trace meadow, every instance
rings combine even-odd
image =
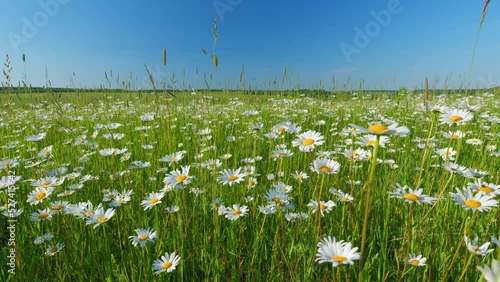
[[[499,239],[500,152],[499,148],[500,94],[498,90],[443,93],[439,91],[391,92],[333,92],[321,95],[271,91],[266,95],[231,91],[176,92],[174,97],[160,90],[157,94],[128,92],[50,93],[1,94],[0,141],[0,201],[2,216],[0,223],[0,281],[403,281],[478,281],[482,274],[477,267],[490,266],[500,257]]]

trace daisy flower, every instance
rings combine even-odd
[[[484,267],[477,266],[477,268],[483,275],[484,280],[488,282],[496,282],[500,281],[500,261],[496,260],[493,260],[491,266],[487,265],[482,266]]]
[[[27,202],[31,204],[29,205],[34,205],[38,204],[43,201],[43,200],[49,196],[50,196],[54,189],[53,187],[46,187],[48,188],[42,187],[38,187],[28,195],[28,199]]]
[[[57,245],[51,245],[47,247],[46,252],[47,255],[52,256],[59,252],[60,251],[64,248],[64,245],[59,243],[55,244]]]
[[[39,210],[37,211],[39,212],[35,212],[30,215],[30,220],[33,221],[51,220],[53,212],[52,211],[50,208],[45,208],[47,209]]]
[[[166,253],[159,259],[155,260],[153,264],[153,270],[157,272],[154,273],[157,275],[163,272],[172,272],[180,262],[180,257],[174,252],[170,254]]]
[[[341,190],[340,192],[336,194],[339,201],[344,202],[350,202],[354,200],[354,199],[350,194],[342,192]]]
[[[147,197],[146,196],[142,202],[141,200],[141,205],[144,206],[144,210],[152,209],[152,207],[156,205],[161,203],[161,199],[164,197],[165,193],[163,192],[151,192]]]
[[[148,241],[149,242],[154,243],[154,239],[157,238],[157,233],[152,228],[148,228],[146,229],[135,229],[135,231],[137,235],[135,236],[129,236],[129,238],[134,246],[141,245],[139,246],[144,247]]]
[[[321,133],[314,131],[310,130],[306,132],[298,135],[296,139],[292,141],[293,148],[298,146],[300,151],[305,152],[310,152],[315,148],[313,147],[321,145],[324,143],[323,136],[321,136]]]
[[[491,242],[488,242],[480,246],[478,246],[478,237],[475,237],[473,241],[471,241],[465,234],[464,236],[464,240],[466,244],[468,250],[473,253],[479,255],[485,256],[490,253],[493,252],[493,249],[488,249],[488,246],[489,248]]]
[[[472,168],[469,168],[464,171],[463,176],[464,176],[471,179],[480,179],[485,177],[489,175],[489,172],[485,171],[480,171],[476,169]]]
[[[60,186],[64,181],[64,178],[50,177],[46,177],[48,178],[42,178],[35,181],[31,182],[31,186],[44,188]]]
[[[493,207],[498,206],[498,201],[494,199],[495,195],[487,194],[482,193],[484,192],[479,192],[474,196],[470,188],[465,188],[462,190],[456,189],[457,193],[450,192],[453,199],[456,203],[460,205],[466,210],[470,210],[482,212],[485,211],[489,211]]]
[[[421,255],[411,254],[410,254],[408,258],[406,260],[408,264],[415,266],[425,266],[426,261],[427,259]]]
[[[190,166],[182,166],[181,169],[178,169],[170,172],[168,176],[164,179],[165,186],[175,186],[178,184],[187,185],[192,182],[191,181],[193,177],[189,176],[189,174]]]
[[[484,182],[480,179],[474,181],[474,183],[468,183],[468,188],[481,192],[485,194],[500,195],[500,185],[496,185],[496,184]]]
[[[351,127],[356,128],[359,132],[378,135],[409,135],[410,133],[409,129],[405,126],[402,126],[398,127],[398,123],[394,123],[388,126],[378,123],[373,123],[367,128],[362,127],[355,124],[349,124]]]
[[[376,135],[370,134],[357,138],[360,140],[354,143],[363,146],[374,147],[376,143]],[[391,140],[386,136],[380,136],[379,142],[379,146],[381,147],[385,147],[385,145]]]
[[[458,164],[449,162],[448,162],[444,165],[444,169],[448,171],[453,174],[456,174],[463,175],[467,168]]]
[[[320,263],[332,263],[333,266],[336,267],[341,264],[354,264],[354,260],[360,260],[360,253],[355,251],[359,249],[356,247],[352,248],[352,244],[349,242],[344,242],[343,240],[338,242],[336,241],[335,237],[328,237],[321,240],[318,244],[318,252],[316,255],[316,260]]]
[[[462,124],[472,120],[473,116],[474,115],[470,112],[466,110],[458,109],[451,109],[447,110],[442,113],[440,118],[441,124],[447,124],[451,126],[451,125],[456,124]]]
[[[445,138],[450,139],[459,139],[463,138],[466,134],[467,133],[458,130],[457,131],[451,132],[444,132],[443,135]]]
[[[309,204],[306,205],[311,208],[313,213],[314,213],[319,210],[322,216],[324,216],[324,213],[329,213],[336,204],[333,201],[329,200],[328,202],[320,201],[319,203],[316,201],[311,199]]]
[[[422,195],[423,190],[422,188],[415,190],[405,185],[405,186],[401,187],[401,185],[397,184],[394,186],[395,190],[394,192],[389,192],[390,195],[391,193],[391,198],[398,198],[403,199],[408,203],[415,203],[419,204],[419,205],[423,203],[431,205],[437,200],[437,198],[428,196],[429,195]]]
[[[239,218],[240,217],[246,216],[248,212],[248,207],[246,206],[241,206],[238,204],[236,204],[231,207],[233,208],[228,207],[225,211],[225,217],[229,219],[230,220],[235,220]]]
[[[301,172],[297,171],[296,172],[291,174],[292,177],[300,182],[301,182],[306,179],[310,177],[307,174],[307,173],[300,171]]]
[[[101,206],[100,208],[96,209],[94,213],[91,216],[87,217],[86,224],[86,225],[95,224],[93,228],[95,229],[96,228],[100,225],[106,222],[112,217],[115,215],[115,209],[111,208],[109,208],[105,211]]]
[[[310,167],[312,171],[317,173],[320,174],[335,174],[339,172],[340,168],[340,164],[336,161],[330,159],[320,158],[319,159],[315,159]]]
[[[227,185],[231,186],[236,183],[239,183],[243,181],[246,174],[241,172],[241,168],[239,168],[234,170],[232,169],[226,169],[221,172],[221,174],[218,178],[218,182],[223,184],[224,185],[229,184]]]

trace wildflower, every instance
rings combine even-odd
[[[96,228],[100,225],[106,222],[112,217],[115,215],[115,209],[111,208],[108,208],[105,212],[102,207],[98,207],[95,211],[91,216],[87,217],[86,224],[86,225],[95,224],[93,228],[95,229]]]
[[[311,166],[311,170],[319,174],[335,174],[339,172],[340,168],[340,164],[336,161],[329,159],[320,158],[314,160]]]
[[[221,176],[218,177],[218,182],[223,184],[224,185],[229,184],[227,185],[231,186],[236,183],[239,183],[243,181],[245,176],[246,176],[246,173],[241,173],[241,168],[239,168],[234,170],[230,169],[225,169],[225,170],[221,172]]]
[[[340,192],[336,194],[339,201],[340,200],[342,202],[350,202],[354,200],[354,199],[350,194],[342,192],[341,190]]]
[[[345,242],[342,240],[337,243],[336,239],[329,236],[329,237],[322,239],[318,244],[318,252],[316,255],[316,260],[320,263],[332,263],[335,268],[340,264],[354,264],[354,260],[360,260],[360,253],[356,252],[359,249],[356,247],[352,248],[352,244],[349,242]]]
[[[438,199],[427,195],[422,195],[423,190],[422,188],[415,190],[407,186],[406,185],[402,187],[401,185],[397,184],[394,186],[395,190],[394,192],[390,192],[388,193],[392,195],[391,198],[398,198],[403,199],[408,203],[415,203],[419,204],[419,205],[423,203],[431,205]]]
[[[147,197],[146,196],[142,202],[141,200],[141,205],[144,206],[144,210],[152,209],[152,207],[156,205],[161,203],[161,199],[164,197],[165,193],[163,192],[158,193],[156,192],[151,192]]]
[[[306,132],[298,135],[298,138],[292,141],[293,148],[298,146],[300,151],[305,152],[310,152],[315,148],[313,147],[321,145],[324,143],[323,136],[318,132],[310,130]]]
[[[37,211],[39,212],[35,212],[30,215],[30,220],[33,221],[51,220],[53,212],[49,209],[51,208],[45,208],[47,209],[39,210]]]
[[[184,152],[186,151],[181,151],[168,155],[164,156],[164,157],[158,160],[161,162],[168,162],[169,164],[170,165],[178,162],[184,158]]]
[[[60,186],[64,181],[64,178],[58,179],[60,178],[54,177],[49,177],[45,178],[42,178],[32,182],[31,185],[31,186],[44,188]]]
[[[163,272],[172,272],[180,262],[180,257],[174,252],[169,255],[168,253],[165,253],[161,258],[154,261],[153,266],[153,270],[157,272],[154,273],[157,275]]]
[[[336,204],[333,201],[329,200],[328,202],[320,201],[318,204],[318,202],[314,200],[310,200],[310,203],[306,205],[311,208],[312,208],[312,212],[314,213],[319,210],[322,216],[324,216],[324,213],[329,213]]]
[[[479,255],[485,256],[490,253],[493,252],[493,249],[488,249],[490,242],[488,242],[478,247],[478,237],[475,237],[473,241],[471,243],[470,238],[468,238],[465,234],[464,236],[464,240],[466,244],[468,250],[473,253]]]
[[[476,169],[472,168],[471,168],[464,170],[463,176],[473,179],[480,179],[485,177],[489,175],[489,172],[485,171],[480,171]]]
[[[44,242],[52,240],[54,237],[55,236],[51,233],[47,233],[42,236],[38,236],[34,241],[34,244],[39,245],[44,243]]]
[[[358,141],[354,143],[363,146],[374,147],[376,143],[376,138],[377,136],[372,134],[368,134],[358,138],[359,141]],[[385,147],[385,145],[391,140],[386,136],[380,136],[379,139],[379,146],[381,147]]]
[[[292,177],[300,182],[301,182],[306,179],[310,177],[307,174],[307,173],[300,171],[301,172],[296,171],[296,172],[291,174]]]
[[[47,255],[52,256],[59,252],[60,251],[64,248],[64,245],[59,243],[55,244],[57,245],[51,245],[47,247],[46,252]]]
[[[134,246],[141,245],[139,246],[144,247],[148,241],[149,242],[154,243],[154,239],[157,238],[157,233],[152,228],[148,228],[146,229],[135,229],[135,231],[137,235],[135,236],[129,236],[129,238]]]
[[[235,220],[239,218],[240,217],[246,216],[248,212],[248,207],[246,206],[241,206],[238,204],[236,204],[231,207],[233,208],[226,208],[225,213],[225,217],[229,219],[230,220]]]
[[[483,143],[484,142],[479,139],[473,138],[474,139],[470,139],[466,140],[466,143],[469,144],[477,146],[483,144]]]
[[[178,212],[180,208],[179,207],[174,205],[175,206],[166,207],[164,210],[165,212],[170,214]]]
[[[38,204],[43,201],[43,200],[49,196],[50,196],[54,189],[53,187],[48,187],[46,188],[42,187],[38,187],[28,195],[28,199],[27,202],[31,204],[29,205],[34,205]]]
[[[472,120],[473,116],[474,115],[470,112],[466,110],[458,109],[451,109],[447,110],[442,113],[440,118],[441,124],[447,124],[451,126],[451,125],[456,124],[462,124]]]
[[[193,177],[189,175],[190,166],[182,166],[180,171],[179,169],[170,172],[168,176],[164,179],[165,186],[175,186],[178,184],[186,185],[190,184]]]
[[[468,188],[481,192],[485,194],[500,195],[500,185],[496,185],[496,184],[484,182],[480,179],[474,181],[474,183],[468,183]]]
[[[410,254],[406,261],[407,261],[408,264],[415,266],[425,266],[425,263],[427,259],[421,255],[411,254]]]
[[[402,126],[398,127],[398,123],[394,123],[388,126],[378,123],[373,123],[375,124],[371,124],[368,128],[364,128],[360,126],[353,124],[348,124],[352,127],[363,133],[366,133],[378,135],[409,135],[410,133],[409,129],[405,126]]]
[[[448,162],[444,165],[444,169],[448,171],[453,174],[458,174],[463,175],[466,170],[466,168],[465,167],[455,163]]]
[[[474,196],[470,188],[465,188],[462,190],[456,189],[457,193],[450,193],[453,199],[456,203],[460,205],[466,210],[470,210],[482,212],[485,211],[489,211],[493,207],[498,206],[498,201],[494,199],[495,195],[487,194],[482,193],[484,192],[479,192]]]

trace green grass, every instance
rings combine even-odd
[[[458,281],[478,281],[480,273],[475,267],[500,257],[498,246],[487,256],[471,255],[463,242],[463,235],[478,236],[480,244],[490,241],[491,236],[499,237],[499,207],[476,215],[456,204],[448,194],[474,181],[461,175],[453,175],[442,168],[444,161],[434,152],[434,148],[420,149],[415,138],[436,138],[435,148],[451,147],[458,152],[457,164],[490,172],[483,181],[499,185],[500,158],[486,148],[490,145],[499,146],[500,94],[484,95],[479,91],[466,97],[462,94],[433,95],[431,103],[462,109],[466,100],[471,105],[478,105],[473,120],[463,125],[448,126],[439,123],[440,114],[422,110],[423,94],[363,93],[356,95],[305,95],[269,91],[269,95],[252,95],[227,91],[196,94],[176,93],[177,99],[159,91],[159,107],[155,107],[156,96],[143,93],[79,93],[18,94],[9,98],[16,104],[1,110],[0,146],[19,140],[11,149],[0,149],[0,160],[16,159],[20,164],[9,170],[23,178],[16,185],[18,189],[13,196],[24,211],[17,219],[15,234],[16,252],[16,275],[9,275],[6,259],[9,254],[7,220],[0,221],[1,238],[0,275],[2,281],[296,281],[358,281],[361,272],[366,281],[399,281],[403,275],[407,281]],[[366,184],[369,180],[370,161],[354,162],[340,154],[346,149],[363,147],[348,141],[362,136],[342,135],[350,122],[367,128],[368,122],[393,120],[410,129],[411,136],[391,136],[386,148],[379,148],[378,159],[395,161],[396,168],[385,162],[376,165],[372,185],[366,242],[363,253],[364,269],[360,269],[360,261],[337,267],[315,262],[318,241],[328,235],[347,241],[360,249],[365,209]],[[131,201],[117,208],[115,216],[96,228],[63,211],[54,215],[51,221],[32,222],[29,215],[59,200],[74,204],[86,201],[108,208],[110,203],[103,201],[106,189],[122,191],[132,189]],[[28,194],[34,189],[26,180],[44,178],[46,173],[64,166],[69,174],[77,167],[83,167],[82,175],[98,176],[99,180],[85,182],[83,188],[66,197],[56,197],[81,179],[67,180],[39,205],[27,204]],[[249,176],[241,183],[231,186],[219,184],[213,171],[197,166],[211,159],[220,159],[222,166],[216,170],[243,168],[243,158],[263,157],[253,164],[258,184],[252,190],[245,187]],[[313,130],[321,133],[326,142],[311,153],[302,152],[291,144],[298,134],[283,132],[276,141],[264,136],[272,127],[284,121],[290,121],[302,127],[302,132]],[[189,175],[195,177],[187,187],[166,193],[161,203],[146,211],[140,203],[150,192],[163,190],[163,180],[169,172],[187,165],[191,166]],[[279,181],[293,187],[290,196],[293,209],[266,215],[259,211],[259,206],[267,206],[266,193]],[[423,194],[443,197],[434,205],[411,205],[388,194],[396,183],[423,188]],[[309,168],[319,150],[328,152],[342,166],[338,174],[318,175]],[[210,205],[218,197],[229,207],[236,204],[249,206],[249,213],[233,222],[218,214]],[[165,253],[175,252],[182,258],[173,272],[154,275],[153,262]],[[127,237],[135,235],[134,229],[149,227],[156,231],[159,237],[143,248],[133,246]],[[322,217],[306,206],[310,200],[334,201],[337,205]],[[52,156],[36,167],[25,168],[29,158],[35,157],[41,149],[53,145]],[[98,151],[106,148],[127,148],[131,155],[129,160],[121,162],[119,156],[101,156]],[[425,267],[404,266],[408,252],[423,255],[427,260]],[[271,153],[278,144],[284,144],[294,154],[290,157],[274,160]],[[186,150],[183,160],[169,166],[158,159],[181,150]],[[354,201],[343,203],[328,191],[333,187],[352,194]],[[132,161],[151,162],[151,167],[132,170],[111,180],[110,175],[127,171]],[[72,146],[75,137],[86,134],[87,141],[99,143],[98,149],[84,145]],[[442,133],[458,129],[468,134],[462,139],[448,141]],[[61,242],[65,247],[52,257],[45,254],[46,246]],[[305,212],[309,218],[290,222],[284,216],[291,212]],[[54,239],[41,245],[34,245],[35,238],[49,232],[54,233]],[[122,127],[112,130],[96,129],[96,124],[122,123]],[[26,141],[24,137],[46,131],[46,138],[36,142]],[[290,176],[297,171],[306,172],[310,177],[301,183]],[[158,112],[153,122],[142,122],[139,117],[148,112]],[[125,137],[119,140],[102,138],[107,133],[123,133]],[[480,139],[484,145],[476,146],[464,142],[472,138]],[[179,212],[167,214],[163,208],[176,205]],[[8,93],[0,96],[1,106],[9,102]],[[8,203],[9,194],[1,193],[1,205]],[[208,138],[196,133],[207,128],[211,130]],[[78,162],[81,156],[94,152],[85,163]],[[247,110],[260,111],[256,116],[242,115]],[[152,126],[146,131],[133,130],[138,126]],[[203,194],[190,193],[191,188],[199,188]],[[233,154],[229,160],[221,159],[224,154]],[[351,185],[348,181],[361,181],[361,185]],[[150,151],[141,146],[147,144],[154,146]],[[227,136],[234,136],[236,141],[227,141]],[[421,176],[415,168],[423,166]],[[274,181],[267,178],[272,172],[275,176]],[[95,139],[90,136],[96,131],[100,131]],[[253,129],[261,122],[262,129]],[[165,172],[156,172],[161,168],[167,168]],[[0,170],[5,176],[9,169]]]

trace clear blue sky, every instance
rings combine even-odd
[[[128,82],[131,72],[137,88],[150,85],[143,83],[145,76],[144,62],[157,78],[176,73],[177,87],[192,85],[195,89],[204,87],[203,76],[213,74],[223,88],[237,88],[240,68],[245,65],[244,80],[253,87],[269,88],[264,84],[277,78],[280,86],[283,69],[286,65],[293,87],[309,88],[318,87],[321,79],[324,88],[330,89],[333,75],[338,83],[363,80],[367,89],[394,89],[401,85],[420,87],[426,76],[432,82],[438,79],[437,86],[442,87],[447,77],[449,87],[460,87],[468,74],[484,0],[320,0],[316,1],[292,0],[201,0],[87,1],[65,0],[15,1],[1,0],[0,5],[0,54],[3,63],[5,54],[10,54],[13,66],[13,84],[18,85],[25,67],[28,80],[34,87],[46,84],[45,68],[53,86],[72,87],[73,72],[77,86],[92,88],[107,84],[103,73],[113,71],[113,88],[117,77]],[[490,5],[480,36],[472,76],[472,87],[500,85],[500,36],[500,4],[494,0]],[[213,51],[212,25],[218,9],[219,38],[215,50],[220,61],[215,73],[210,56]],[[167,49],[167,67],[162,66],[162,49]],[[377,20],[374,14],[379,12],[392,18],[382,17]],[[368,40],[363,41],[357,30],[362,30]],[[26,65],[21,61],[22,53],[26,54]],[[209,55],[202,54],[200,48],[205,48]]]

